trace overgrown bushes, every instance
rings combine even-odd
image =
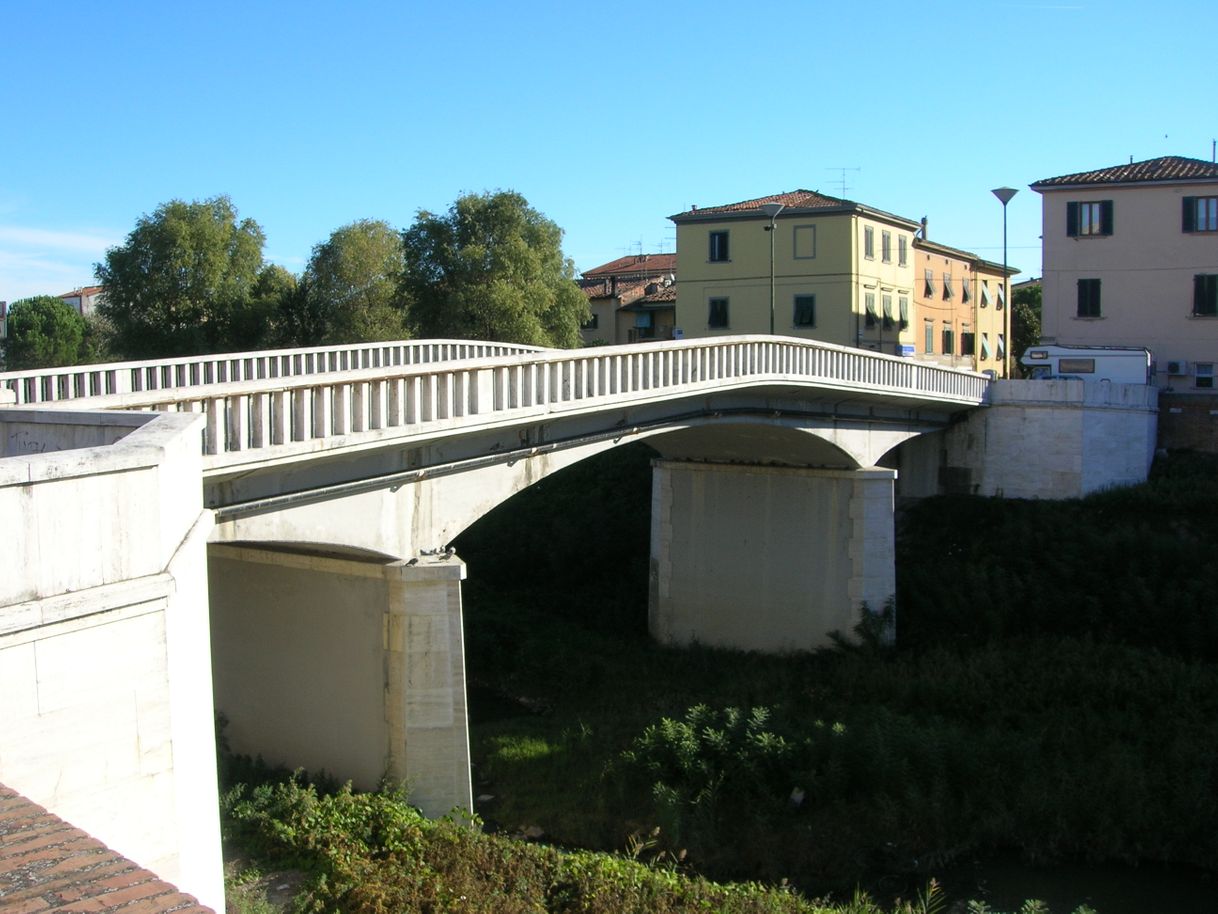
[[[302,867],[311,875],[308,887],[296,903],[301,911],[337,911],[364,914],[412,914],[416,912],[459,914],[688,914],[711,911],[727,914],[884,914],[929,914],[945,910],[942,895],[934,885],[919,900],[883,908],[861,894],[840,905],[811,901],[787,889],[750,883],[720,885],[681,872],[674,866],[651,865],[623,856],[584,852],[564,853],[549,847],[482,834],[473,822],[424,819],[396,793],[354,794],[348,787],[326,795],[294,779],[250,789],[238,786],[223,801],[227,836],[267,859]]]

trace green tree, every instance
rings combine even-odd
[[[151,216],[142,216],[124,244],[107,251],[105,262],[95,265],[96,280],[105,288],[98,309],[114,330],[113,345],[122,355],[133,358],[196,354],[249,346],[233,330],[242,325],[238,315],[250,305],[252,291],[262,265],[263,230],[252,219],[240,220],[228,196],[220,196],[201,202],[171,201],[160,206]]]
[[[301,293],[301,286],[296,276],[285,268],[277,264],[266,264],[258,274],[247,306],[234,314],[231,334],[233,339],[240,341],[241,348],[254,348],[268,346],[288,346],[297,344],[290,321]]]
[[[1011,315],[1013,344],[1012,356],[1018,371],[1019,367],[1019,360],[1029,346],[1035,345],[1039,342],[1042,328],[1041,321],[1042,287],[1038,284],[1017,289],[1012,296],[1013,307]]]
[[[294,342],[300,345],[401,339],[408,336],[404,311],[399,298],[403,272],[403,249],[401,235],[386,222],[377,220],[360,220],[335,230],[326,241],[316,245],[304,274],[301,294],[295,298],[290,314]]]
[[[10,306],[7,326],[8,335],[5,347],[5,369],[14,371],[79,364],[88,360],[86,320],[72,307],[58,297],[42,295],[16,301]]]
[[[580,345],[579,327],[590,315],[586,299],[574,282],[574,265],[561,251],[562,229],[530,206],[522,195],[509,191],[461,196],[444,217],[420,210],[413,226],[403,233],[406,267],[403,289],[411,325],[418,336],[481,339],[570,348]]]

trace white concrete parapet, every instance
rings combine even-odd
[[[205,413],[205,468],[233,467],[261,460],[307,455],[339,444],[348,446],[434,431],[689,397],[703,393],[777,386],[805,386],[813,390],[857,393],[884,402],[961,406],[981,404],[990,382],[986,376],[851,348],[790,338],[752,336],[572,350],[529,351],[513,355],[479,356],[427,365],[396,365],[260,379],[93,397],[87,405],[102,409]]]
[[[505,343],[458,340],[412,340],[217,354],[182,358],[83,365],[0,373],[0,403],[32,404],[244,381],[309,376],[367,368],[425,364],[494,357],[541,350],[537,347]]]
[[[0,408],[0,515],[7,531],[0,549],[0,776],[6,784],[220,911],[223,901],[215,764],[205,561],[212,516],[202,508],[198,417],[183,415],[91,414]]]

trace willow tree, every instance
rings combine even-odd
[[[575,267],[561,250],[562,231],[555,223],[531,207],[523,196],[509,190],[459,197],[444,216],[420,210],[414,224],[402,234],[406,267],[401,285],[410,325],[416,336],[488,340],[570,348],[580,344],[579,326],[591,316],[585,296],[574,283]]]

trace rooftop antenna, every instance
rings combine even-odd
[[[830,167],[825,170],[841,171],[840,183],[841,187],[840,198],[846,199],[847,187],[846,171],[851,171],[860,172],[862,167]]]

